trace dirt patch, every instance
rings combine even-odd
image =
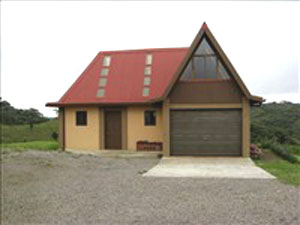
[[[264,151],[264,153],[262,159],[266,162],[272,162],[281,160],[281,159],[278,155],[274,154],[271,150],[268,150]]]

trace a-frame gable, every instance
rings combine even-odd
[[[246,97],[250,100],[257,102],[262,102],[262,97],[252,96],[231,63],[228,58],[223,51],[206,24],[205,22],[201,28],[197,35],[193,41],[188,51],[181,64],[178,68],[173,78],[169,84],[163,95],[161,99],[162,100],[168,97],[171,91],[177,82],[188,68],[192,58],[195,53],[201,53],[201,48],[200,43],[205,39],[213,49],[213,50],[218,56],[221,62],[221,65],[226,67],[229,73],[231,78],[236,82],[241,91],[244,95]]]
[[[203,35],[199,45],[198,45],[183,72],[180,77],[180,80],[202,80],[211,79],[226,80],[230,79],[230,76],[216,52],[205,35]]]

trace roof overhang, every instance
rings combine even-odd
[[[86,102],[88,103],[76,102],[65,103],[57,102],[52,102],[46,103],[46,106],[49,107],[64,107],[71,106],[69,107],[76,106],[86,106],[84,107],[91,106],[103,106],[101,107],[108,106],[112,107],[127,106],[138,106],[149,105],[156,106],[161,104],[161,101],[147,101],[145,102]]]

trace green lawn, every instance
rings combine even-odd
[[[268,150],[265,150],[265,155],[262,159],[258,160],[255,160],[256,165],[257,165],[264,169],[270,173],[275,176],[281,181],[285,183],[297,186],[300,186],[300,164],[298,163],[291,163],[278,157],[274,155],[274,153]]]
[[[53,141],[52,134],[54,132],[58,132],[58,121],[59,120],[55,119],[42,123],[38,124],[34,124],[32,130],[29,125],[1,125],[2,133],[2,143],[14,143],[21,142],[42,141]]]
[[[2,144],[2,146],[1,146],[4,151],[4,152],[13,151],[20,151],[32,149],[35,150],[57,150],[59,146],[57,141],[33,141],[31,142],[16,143]]]

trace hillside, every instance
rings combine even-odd
[[[259,142],[263,140],[273,140],[279,143],[284,144],[295,144],[300,145],[300,104],[295,104],[287,102],[283,102],[281,103],[272,103],[264,104],[260,107],[253,107],[251,111],[251,124],[252,142],[255,143]]]
[[[58,132],[58,121],[57,119],[53,119],[43,123],[35,124],[31,127],[29,124],[21,125],[2,125],[2,143],[6,143],[36,141],[44,141],[53,140],[52,135],[53,132]]]

